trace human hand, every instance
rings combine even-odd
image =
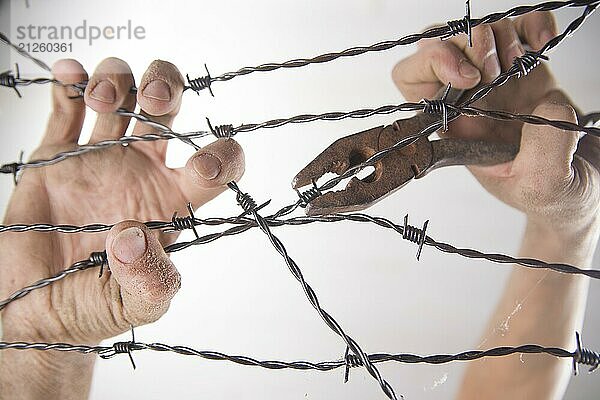
[[[450,124],[447,136],[520,143],[520,152],[512,162],[489,167],[471,166],[470,171],[489,192],[506,203],[526,213],[529,223],[546,232],[554,232],[572,239],[584,232],[597,232],[599,200],[600,139],[587,135],[578,141],[578,134],[545,126],[524,125],[518,122],[502,122],[489,119],[462,117]],[[556,22],[550,13],[538,12],[488,25],[481,25],[473,29],[473,48],[468,48],[466,36],[455,37],[448,41],[430,40],[420,42],[417,53],[397,63],[392,74],[394,82],[408,101],[418,101],[423,98],[432,98],[442,86],[451,83],[454,88],[469,89],[480,83],[488,83],[511,66],[514,58],[524,54],[524,46],[528,45],[536,51],[557,34]],[[475,104],[479,108],[539,115],[551,119],[558,119],[576,122],[576,116],[568,98],[558,88],[546,65],[542,64],[527,76],[511,80]]]
[[[0,298],[6,298],[17,289],[57,273],[76,261],[88,258],[91,252],[107,249],[110,271],[98,279],[98,269],[79,272],[10,304],[2,312],[3,340],[87,343],[92,344],[126,331],[131,327],[153,322],[165,313],[172,298],[180,287],[180,275],[161,247],[176,240],[177,234],[154,234],[139,222],[127,221],[116,224],[108,234],[5,233],[0,240]],[[239,179],[244,172],[244,153],[234,140],[221,139],[199,150],[183,168],[171,169],[165,166],[166,141],[131,144],[127,147],[117,146],[68,159],[52,166],[24,170],[6,212],[5,223],[43,223],[59,224],[114,223],[125,220],[168,220],[176,209],[183,215],[188,201],[196,208],[209,201],[225,190],[227,182]],[[130,120],[112,113],[119,108],[134,110],[136,103],[136,95],[129,92],[135,82],[129,66],[122,60],[110,57],[100,64],[88,84],[83,99],[68,99],[75,94],[68,88],[53,86],[53,110],[41,145],[32,155],[33,159],[45,158],[77,146],[87,106],[99,113],[89,142],[118,138],[124,135]],[[176,66],[164,61],[154,61],[143,76],[137,98],[143,114],[170,127],[182,102],[183,79]],[[63,59],[54,65],[53,72],[56,79],[69,84],[86,80],[87,74],[78,62]],[[152,133],[153,129],[137,121],[133,135]]]

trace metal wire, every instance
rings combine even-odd
[[[371,52],[385,51],[399,46],[412,44],[424,39],[439,38],[446,38],[460,32],[468,32],[451,21],[448,25],[428,29],[422,33],[411,34],[398,39],[385,41],[366,46],[353,47],[337,52],[323,54],[310,58],[302,58],[289,60],[281,63],[268,63],[256,66],[246,67],[214,77],[209,74],[196,80],[201,80],[203,84],[192,87],[192,90],[199,91],[205,88],[211,88],[212,83],[220,81],[227,81],[239,76],[243,76],[256,72],[266,72],[286,68],[298,68],[313,64],[320,64],[333,61],[339,58],[352,57]],[[478,19],[473,19],[467,16],[469,22],[467,26],[471,29],[483,24],[490,24],[506,18],[518,16],[537,11],[552,11],[567,7],[582,7],[592,5],[597,5],[599,1],[570,0],[572,1],[550,1],[528,6],[518,6],[503,12],[493,13]]]
[[[366,118],[376,115],[388,115],[396,112],[411,111],[428,111],[436,112],[442,110],[442,106],[431,100],[425,102],[407,102],[396,105],[386,105],[370,109],[362,109],[345,112],[331,112],[319,114],[305,114],[266,121],[261,123],[245,124],[234,128],[230,125],[222,125],[214,127],[209,123],[210,131],[200,131],[184,134],[176,133],[166,126],[151,120],[143,115],[119,109],[117,113],[125,117],[132,117],[145,123],[163,132],[163,134],[151,134],[140,136],[130,136],[121,138],[117,140],[108,140],[89,145],[83,145],[74,150],[59,153],[49,159],[43,160],[34,160],[26,163],[18,162],[8,163],[0,166],[0,173],[13,175],[23,169],[41,167],[52,165],[69,158],[79,156],[93,150],[97,150],[119,144],[125,145],[131,142],[178,139],[197,150],[201,148],[190,140],[194,138],[202,138],[212,134],[217,137],[231,137],[241,132],[250,132],[260,129],[268,129],[280,127],[288,124],[307,123],[321,120],[326,121],[336,121],[350,118],[355,119]],[[485,110],[471,106],[460,106],[444,103],[447,113],[446,120],[450,114],[456,116],[461,115],[483,117],[506,121],[518,121],[529,124],[551,126],[563,130],[581,132],[600,137],[600,127],[588,126],[584,123],[578,124],[567,121],[550,119],[535,115],[511,113],[507,111],[493,110]],[[582,116],[582,122],[594,118],[597,113]],[[384,155],[388,154],[390,150],[386,150]],[[411,141],[416,138],[411,135]],[[436,107],[431,108],[434,102]],[[373,163],[381,159],[377,158]]]
[[[46,166],[93,150],[140,141],[178,139],[199,149],[191,139],[211,135],[228,138],[239,132],[248,132],[263,128],[272,128],[291,123],[359,118],[402,111],[423,111],[441,115],[441,120],[386,149],[321,186],[313,182],[313,187],[304,193],[298,193],[298,200],[265,218],[257,212],[270,202],[259,206],[249,194],[242,192],[235,182],[228,184],[244,212],[236,217],[197,219],[188,204],[189,216],[179,217],[175,213],[170,221],[150,221],[145,224],[151,229],[158,229],[168,232],[192,229],[196,237],[193,241],[175,243],[164,248],[167,253],[180,251],[191,246],[208,243],[226,236],[236,235],[258,226],[284,259],[293,276],[299,281],[309,301],[330,329],[343,339],[347,347],[346,355],[341,360],[316,363],[305,361],[288,362],[278,361],[260,361],[246,356],[230,356],[222,353],[196,350],[183,346],[174,346],[158,343],[149,344],[136,342],[132,331],[132,341],[116,342],[111,346],[84,346],[61,343],[48,343],[0,342],[0,349],[73,351],[87,354],[94,353],[103,358],[110,358],[119,354],[128,354],[134,367],[132,352],[142,350],[165,351],[217,360],[226,360],[244,365],[253,365],[271,369],[289,368],[302,370],[311,369],[326,371],[338,368],[364,367],[379,384],[384,393],[391,399],[397,398],[393,389],[382,377],[374,364],[387,361],[438,364],[453,361],[467,361],[485,357],[497,357],[512,354],[549,354],[557,357],[572,358],[575,366],[581,364],[596,369],[600,362],[600,354],[582,346],[577,333],[577,349],[573,352],[558,348],[527,345],[515,347],[500,347],[484,351],[469,351],[452,355],[443,354],[428,356],[383,353],[367,354],[360,347],[321,306],[317,296],[279,238],[272,233],[271,227],[287,225],[302,225],[317,222],[350,221],[372,223],[396,231],[402,238],[418,245],[417,259],[424,245],[433,247],[443,252],[505,264],[510,263],[532,268],[544,268],[564,273],[584,275],[596,279],[600,279],[600,270],[584,270],[568,264],[546,263],[540,260],[525,258],[514,258],[503,254],[485,253],[436,241],[426,234],[427,222],[421,229],[408,224],[408,215],[401,226],[387,219],[358,213],[300,217],[282,219],[287,215],[333,187],[340,181],[377,161],[392,151],[403,147],[420,137],[428,135],[461,115],[476,116],[550,126],[569,131],[580,131],[600,137],[600,129],[584,125],[594,120],[595,113],[583,118],[581,126],[567,121],[550,120],[538,116],[479,109],[470,105],[512,78],[526,76],[545,58],[545,54],[577,30],[600,3],[599,1],[585,1],[547,2],[532,6],[520,6],[503,13],[491,14],[481,19],[471,19],[468,1],[466,15],[462,20],[449,21],[447,26],[430,29],[421,34],[407,36],[396,41],[383,42],[367,47],[357,47],[308,59],[298,59],[279,64],[264,64],[211,78],[207,69],[207,77],[190,80],[190,86],[185,88],[198,92],[215,81],[223,81],[258,71],[269,71],[281,68],[294,68],[315,63],[321,63],[374,51],[380,51],[428,37],[447,37],[462,33],[470,34],[474,26],[534,11],[586,6],[584,13],[570,24],[562,34],[551,40],[538,52],[529,52],[516,59],[512,67],[460,105],[448,105],[444,99],[358,110],[345,113],[306,114],[254,124],[246,124],[235,128],[231,125],[212,126],[209,121],[210,132],[176,133],[166,126],[150,120],[145,116],[124,110],[117,111],[123,116],[135,118],[157,129],[161,133],[110,140],[60,153],[49,159],[7,164],[0,167],[0,172],[15,175],[24,168]],[[80,261],[51,277],[43,279],[17,291],[0,303],[0,309],[33,291],[47,286],[73,273],[100,266],[100,276],[107,265],[107,256],[105,251],[92,253],[88,259]],[[0,232],[26,232],[31,231],[73,233],[94,233],[107,231],[113,225],[103,224],[89,224],[85,226],[41,224],[16,224],[0,226]],[[31,84],[60,83],[52,80],[26,80],[21,78],[17,68],[16,75],[9,72],[0,75],[0,85],[14,88]],[[200,236],[195,228],[199,225],[218,225],[223,224],[234,225],[224,231]],[[1,33],[0,40],[14,47]]]
[[[153,133],[137,136],[126,136],[115,139],[101,141],[93,144],[81,145],[74,149],[58,153],[47,159],[38,159],[23,163],[11,163],[0,166],[0,173],[8,174],[12,174],[14,170],[19,171],[28,168],[38,168],[53,165],[69,158],[80,156],[89,152],[107,148],[118,145],[122,146],[126,146],[132,143],[141,142],[149,142],[163,140],[177,139],[185,141],[189,139],[204,137],[211,133],[204,131],[200,131],[191,133],[181,134],[170,132]]]
[[[342,338],[348,347],[363,364],[362,364],[372,377],[377,380],[381,388],[388,398],[395,400],[397,398],[392,387],[387,381],[383,379],[380,373],[356,341],[346,333],[335,319],[326,311],[321,306],[318,297],[312,288],[306,281],[300,269],[296,263],[289,255],[283,243],[274,235],[265,219],[256,210],[256,202],[248,194],[241,191],[235,182],[227,184],[231,190],[235,192],[238,203],[247,213],[251,213],[259,227],[267,236],[274,247],[284,259],[291,273],[301,285],[310,303],[331,330]]]
[[[117,342],[110,346],[96,346],[55,343],[0,342],[0,350],[28,350],[74,352],[85,354],[97,354],[106,360],[118,354],[130,354],[136,351],[149,350],[159,352],[170,352],[182,355],[199,357],[207,360],[226,361],[240,365],[258,367],[271,370],[291,369],[296,370],[315,370],[325,372],[348,366],[353,367],[362,366],[360,359],[351,353],[342,359],[331,361],[314,362],[308,361],[294,361],[260,360],[251,357],[239,355],[230,355],[220,352],[199,350],[184,346],[176,346],[160,343],[146,343],[133,341]],[[436,365],[460,361],[464,362],[485,358],[492,358],[503,357],[515,354],[545,354],[560,358],[572,358],[575,366],[580,365],[590,366],[592,371],[598,367],[598,358],[597,353],[582,346],[577,332],[577,347],[575,351],[571,351],[556,347],[547,347],[534,344],[529,344],[513,347],[508,346],[498,347],[486,350],[472,350],[454,354],[441,354],[424,356],[404,353],[393,354],[389,353],[374,353],[367,356],[373,364],[392,362],[411,364],[429,364]],[[589,353],[595,356],[588,357]]]

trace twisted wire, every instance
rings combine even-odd
[[[341,360],[315,362],[307,361],[296,361],[260,360],[252,357],[240,355],[230,355],[215,351],[198,350],[187,346],[171,345],[160,343],[146,343],[133,341],[117,342],[110,346],[93,346],[62,343],[26,342],[0,342],[0,350],[28,350],[74,352],[85,354],[97,354],[104,359],[108,359],[120,354],[130,354],[135,351],[149,350],[159,352],[169,352],[181,355],[200,357],[207,360],[226,361],[240,365],[258,367],[271,370],[289,369],[298,370],[315,370],[325,372],[345,367],[352,368],[363,366],[362,361],[353,354],[348,354]],[[453,354],[441,354],[424,356],[406,353],[374,353],[367,356],[370,361],[375,364],[389,362],[412,364],[429,364],[436,365],[454,362],[463,362],[486,358],[504,357],[515,354],[545,354],[560,358],[571,358],[575,365],[589,365],[587,355],[597,353],[581,345],[579,333],[576,333],[578,347],[574,352],[562,348],[528,344],[513,347],[507,346],[498,347],[485,350],[471,350]]]
[[[265,219],[256,211],[256,202],[246,193],[242,192],[235,182],[228,183],[230,189],[236,193],[236,199],[241,207],[247,212],[251,213],[259,227],[267,236],[273,246],[284,259],[291,273],[301,285],[307,298],[310,303],[330,329],[344,340],[346,344],[358,358],[362,361],[365,368],[374,379],[377,380],[382,390],[388,398],[395,400],[397,398],[392,387],[381,375],[379,371],[359,345],[352,337],[348,336],[336,320],[321,307],[318,297],[312,288],[306,281],[299,267],[296,263],[289,255],[285,247],[278,237],[274,235]]]
[[[101,267],[107,263],[106,258],[106,252],[94,252],[88,259],[79,261],[73,264],[68,268],[50,277],[39,280],[32,284],[18,290],[13,293],[6,299],[0,302],[0,310],[4,309],[10,303],[25,296],[33,291],[47,286],[66,277],[68,275],[94,267],[100,266]]]
[[[20,48],[16,45],[12,43],[9,39],[4,33],[0,32],[0,42],[2,42],[9,46],[19,53],[22,56],[30,60],[43,69],[49,72],[52,71],[50,67],[40,59],[34,57],[25,50]]]
[[[385,115],[403,111],[425,111],[430,103],[437,104],[437,100],[425,100],[419,103],[409,102],[396,105],[385,105],[377,108],[356,110],[348,112],[331,112],[320,114],[304,114],[282,119],[276,119],[259,123],[241,125],[231,130],[231,125],[224,125],[213,128],[227,127],[220,133],[201,131],[184,134],[178,134],[167,129],[162,133],[123,137],[115,140],[108,140],[88,145],[83,145],[74,150],[59,153],[49,159],[31,161],[27,163],[18,162],[8,163],[0,166],[0,173],[14,175],[24,168],[41,167],[52,165],[71,157],[75,157],[91,151],[118,145],[126,145],[132,142],[179,139],[189,144],[188,139],[207,137],[211,133],[218,137],[230,137],[239,132],[249,132],[264,128],[274,128],[292,123],[304,123],[322,120],[331,121],[349,118],[365,118],[377,115]],[[511,113],[507,111],[495,110],[485,110],[471,106],[460,106],[444,103],[444,106],[438,105],[432,112],[447,110],[446,122],[449,114],[458,115],[477,116],[509,121],[519,121],[529,124],[552,126],[562,130],[582,132],[600,137],[600,127],[586,126],[586,121],[594,119],[597,112],[582,116],[582,123],[578,124],[567,121],[550,119],[535,115]],[[430,127],[422,133],[411,136],[409,141],[404,141],[390,150],[384,149],[384,156],[417,138],[427,135],[436,130]],[[139,114],[123,111],[119,113],[124,116],[132,116],[143,121],[145,117]],[[381,160],[378,155],[371,163]],[[359,168],[369,166],[365,160],[365,165]],[[194,148],[199,147],[193,143]],[[357,167],[354,171],[359,172]],[[152,123],[158,125],[162,124]]]
[[[8,168],[15,168],[19,171],[28,168],[38,168],[53,165],[72,157],[76,157],[85,154],[89,152],[107,148],[118,145],[125,146],[137,142],[149,142],[163,140],[178,139],[183,140],[204,137],[208,135],[208,132],[201,131],[184,134],[176,134],[173,132],[167,132],[153,133],[137,136],[126,136],[115,139],[101,141],[93,144],[81,145],[75,149],[58,153],[47,159],[38,159],[23,163],[13,163],[0,166],[0,173],[12,173],[12,169]]]
[[[366,53],[384,51],[399,46],[412,44],[424,39],[439,38],[446,38],[454,32],[460,33],[466,29],[461,25],[466,23],[451,21],[444,26],[430,28],[421,33],[410,34],[395,40],[382,41],[368,46],[361,46],[353,47],[337,52],[326,53],[310,58],[302,58],[289,60],[281,63],[269,63],[241,68],[236,71],[227,72],[212,78],[209,74],[200,78],[204,84],[198,86],[198,91],[208,87],[216,81],[227,81],[239,76],[243,76],[256,72],[266,72],[286,68],[298,68],[313,64],[320,64],[330,62],[340,58],[358,56]],[[598,4],[599,0],[572,0],[568,1],[550,1],[528,6],[517,6],[506,11],[493,13],[478,19],[473,19],[466,16],[462,21],[468,20],[467,26],[471,29],[483,24],[490,24],[506,18],[519,16],[528,13],[538,11],[552,11],[567,7],[581,7]]]
[[[408,219],[406,215],[403,224],[397,224],[388,219],[360,213],[340,214],[333,214],[321,216],[302,216],[285,219],[278,219],[281,210],[271,216],[262,217],[265,224],[271,227],[304,225],[318,222],[325,223],[332,223],[344,221],[370,223],[395,231],[404,239],[418,244],[417,259],[419,259],[423,246],[430,246],[445,253],[454,254],[467,258],[484,260],[500,264],[514,264],[529,268],[547,269],[562,273],[587,276],[593,279],[600,279],[600,270],[590,269],[582,269],[572,265],[560,263],[548,263],[541,260],[529,258],[518,258],[498,253],[486,253],[473,249],[456,247],[450,244],[438,241],[425,234],[428,220],[421,229],[408,225]],[[212,226],[226,224],[234,224],[234,226],[223,231],[200,236],[195,232],[196,240],[178,242],[164,247],[165,253],[174,253],[195,246],[210,243],[221,238],[241,234],[252,228],[259,226],[255,220],[239,217],[201,219],[195,218],[188,220],[184,223],[195,226],[206,225]],[[86,265],[90,260],[83,260],[61,273],[39,281],[17,292],[25,292],[19,295],[14,294],[0,303],[0,310],[11,302],[36,289],[42,288],[64,278],[72,273],[95,266],[100,266],[101,270],[106,263],[92,260],[90,267],[78,268],[79,265]],[[160,229],[168,232],[176,230],[173,225],[172,221],[148,221],[145,225],[151,229]],[[88,225],[90,232],[105,232],[113,225]],[[249,197],[243,196],[239,198],[249,210],[257,204]],[[84,227],[75,227],[68,226],[68,232],[84,232]]]

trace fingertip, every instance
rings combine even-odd
[[[51,70],[52,76],[58,81],[66,85],[84,82],[88,81],[88,75],[81,63],[74,59],[60,59],[53,64]],[[73,88],[58,85],[53,87],[55,103],[55,110],[62,108],[74,103],[73,101],[66,101],[81,95],[78,91]]]
[[[52,75],[57,79],[62,81],[77,76],[85,75],[87,78],[87,74],[81,63],[74,59],[60,59],[53,64],[51,70]]]
[[[186,176],[196,185],[202,188],[215,188],[240,179],[245,171],[245,156],[242,148],[239,143],[232,139],[225,139],[221,138],[203,148],[188,160],[185,169]]]
[[[161,60],[155,60],[150,65],[142,78],[137,96],[138,103],[143,110],[149,114],[155,116],[160,116],[177,112],[180,105],[184,87],[184,82],[183,77],[177,67],[173,64],[169,62]]]
[[[135,84],[132,72],[128,64],[123,60],[114,57],[110,57],[103,60],[97,67],[89,81],[85,91],[84,98],[86,103],[90,108],[99,113],[108,113],[113,112],[120,108],[132,109],[135,105],[135,96],[132,95],[131,89]]]
[[[135,221],[123,221],[112,227],[106,239],[106,249],[111,273],[121,287],[127,294],[136,298],[135,304],[155,305],[167,303],[174,296],[181,286],[181,276],[165,252],[157,237],[142,223]]]

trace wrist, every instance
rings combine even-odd
[[[0,355],[0,384],[0,398],[23,399],[43,399],[47,400],[62,399],[86,399],[89,393],[96,356],[77,353],[69,353],[52,350],[1,350]],[[35,329],[31,330],[20,329],[11,324],[5,324],[2,330],[2,342],[25,342],[29,343],[44,342],[51,342],[42,338]]]
[[[528,249],[522,256],[540,258],[547,262],[566,263],[573,264],[583,268],[589,268],[598,242],[600,231],[600,219],[595,215],[586,221],[580,221],[576,223],[554,224],[546,221],[528,217],[525,230],[523,250]]]

